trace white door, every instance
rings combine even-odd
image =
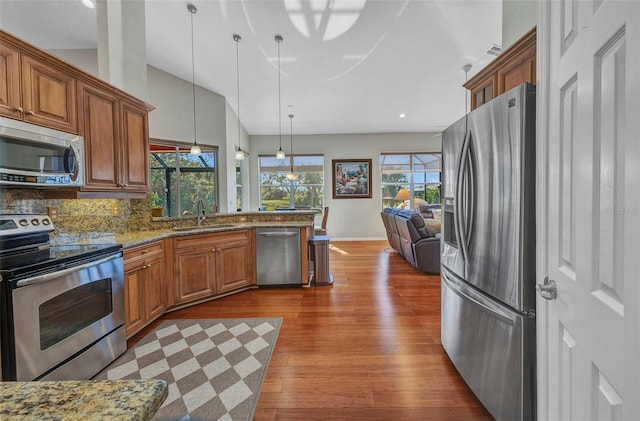
[[[537,305],[538,367],[538,416],[540,420],[640,420],[640,0],[542,0],[538,34],[538,147],[537,156],[538,234],[538,284],[547,276],[557,284],[557,298],[548,300],[539,293]]]

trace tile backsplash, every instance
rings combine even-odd
[[[21,189],[1,189],[0,213],[5,214],[23,213],[28,214],[47,214],[49,207],[57,207],[59,215],[58,220],[54,222],[56,232],[71,233],[100,232],[105,233],[121,233],[146,229],[150,228],[151,220],[150,199],[46,199],[44,194],[41,190]]]

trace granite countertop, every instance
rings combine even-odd
[[[180,227],[176,229],[163,229],[143,231],[135,231],[119,234],[110,234],[103,237],[96,237],[91,239],[91,242],[120,243],[125,248],[136,246],[148,243],[152,241],[161,240],[168,237],[176,237],[185,235],[204,234],[217,232],[232,231],[253,228],[267,227],[267,228],[290,227],[309,227],[313,228],[313,222],[301,221],[283,221],[281,222],[244,222],[232,224],[210,225],[205,225],[199,228],[195,227],[187,226]]]
[[[65,381],[15,382],[0,382],[0,419],[25,420],[120,420],[142,421],[151,419],[168,395],[167,383],[163,380],[150,379],[148,380]]]

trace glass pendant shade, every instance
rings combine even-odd
[[[282,149],[282,147],[280,147],[276,154],[276,158],[280,160],[282,160],[286,158],[285,152]]]
[[[239,148],[238,147],[235,153],[235,159],[238,160],[244,160],[244,155],[243,151]]]
[[[194,142],[190,149],[190,154],[195,155],[201,155],[201,149],[198,144]]]

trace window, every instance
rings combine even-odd
[[[397,207],[410,208],[410,201],[398,202],[393,199],[401,188],[407,189],[410,193],[413,208],[417,210],[418,204],[440,204],[440,197],[442,158],[441,153],[409,153],[399,154],[390,153],[380,155],[381,188],[382,207]]]
[[[189,154],[189,146],[164,144],[150,144],[151,192],[152,207],[163,207],[163,216],[180,216],[186,211],[196,213],[198,200],[203,198],[206,213],[214,213],[218,210],[217,175],[217,149],[202,147],[202,154],[198,156]]]
[[[322,208],[323,204],[324,172],[324,157],[320,155],[289,155],[283,160],[279,160],[272,156],[260,156],[260,188],[261,208],[267,210],[287,208]],[[297,177],[295,180],[288,180],[287,175],[290,171],[292,162],[294,171]]]
[[[244,182],[246,174],[245,165],[246,159],[240,160],[235,159],[235,171],[236,193],[236,208],[238,212],[243,211],[243,206]]]

